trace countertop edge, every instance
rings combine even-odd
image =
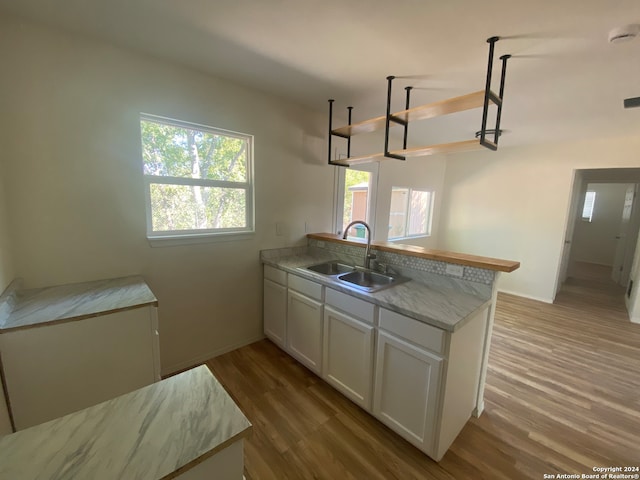
[[[91,318],[95,318],[115,313],[143,308],[149,306],[158,307],[158,300],[147,302],[125,307],[106,310],[94,313],[56,319],[40,322],[16,326],[10,327],[0,327],[0,334],[11,333],[17,331],[55,325],[79,321]]]
[[[321,284],[357,298],[409,317],[423,323],[439,328],[452,334],[461,328],[479,312],[490,304],[491,299],[483,299],[475,297],[483,301],[454,324],[448,324],[419,312],[412,311],[384,301],[371,294],[347,287],[330,278],[304,270],[304,266],[311,265],[318,262],[310,262],[305,265],[301,265],[298,267],[291,267],[280,264],[277,260],[271,259],[261,258],[262,263]],[[420,283],[412,279],[409,283],[413,282]],[[470,293],[465,295],[473,296]]]
[[[416,246],[406,245],[400,245],[388,242],[373,241],[371,244],[372,249],[393,253],[440,261],[491,270],[509,273],[517,270],[520,266],[520,262],[476,255],[453,252],[444,250],[430,249]],[[343,239],[338,235],[327,233],[309,233],[306,238],[337,243],[354,246],[362,246],[364,242]]]
[[[72,322],[150,306],[157,307],[159,302],[141,274],[128,276],[29,289],[21,289],[19,279],[12,282],[2,294],[0,306],[0,334],[9,333],[21,330]],[[98,294],[98,302],[90,298],[86,301],[71,305],[64,305],[60,303],[86,296]],[[122,294],[122,291],[134,287],[134,294]],[[105,305],[104,298],[116,297]],[[35,305],[34,309],[30,304]]]

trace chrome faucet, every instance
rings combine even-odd
[[[364,221],[356,220],[348,224],[344,231],[343,238],[346,240],[349,229],[356,224],[360,224],[364,226],[367,232],[367,243],[365,252],[364,265],[365,269],[370,269],[370,260],[376,258],[376,254],[370,253],[371,239],[371,230],[368,224]]]

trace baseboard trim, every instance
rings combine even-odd
[[[511,291],[502,289],[498,289],[498,292],[516,296],[549,304],[553,304],[553,299],[547,298],[538,297],[530,295],[523,294],[518,292]]]
[[[483,401],[473,410],[472,414],[475,418],[479,418],[483,412],[485,407],[484,401]]]
[[[261,340],[265,338],[264,334],[247,339],[237,343],[225,346],[216,350],[205,353],[184,361],[165,367],[161,368],[161,374],[163,378],[194,367],[202,364],[210,359]]]

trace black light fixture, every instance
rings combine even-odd
[[[485,135],[488,136],[495,136],[496,130],[494,129],[488,129],[486,130],[485,131]],[[475,134],[475,138],[480,138],[482,133],[482,131],[476,131]],[[498,131],[498,137],[502,135],[504,130],[500,129]]]

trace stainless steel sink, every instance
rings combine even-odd
[[[355,268],[351,266],[337,262],[326,262],[323,263],[306,267],[307,269],[317,273],[330,276],[337,275],[350,272],[354,272]]]
[[[351,285],[369,292],[376,291],[403,283],[409,280],[409,279],[403,277],[387,275],[366,270],[358,270],[343,274],[338,276],[338,279]]]

